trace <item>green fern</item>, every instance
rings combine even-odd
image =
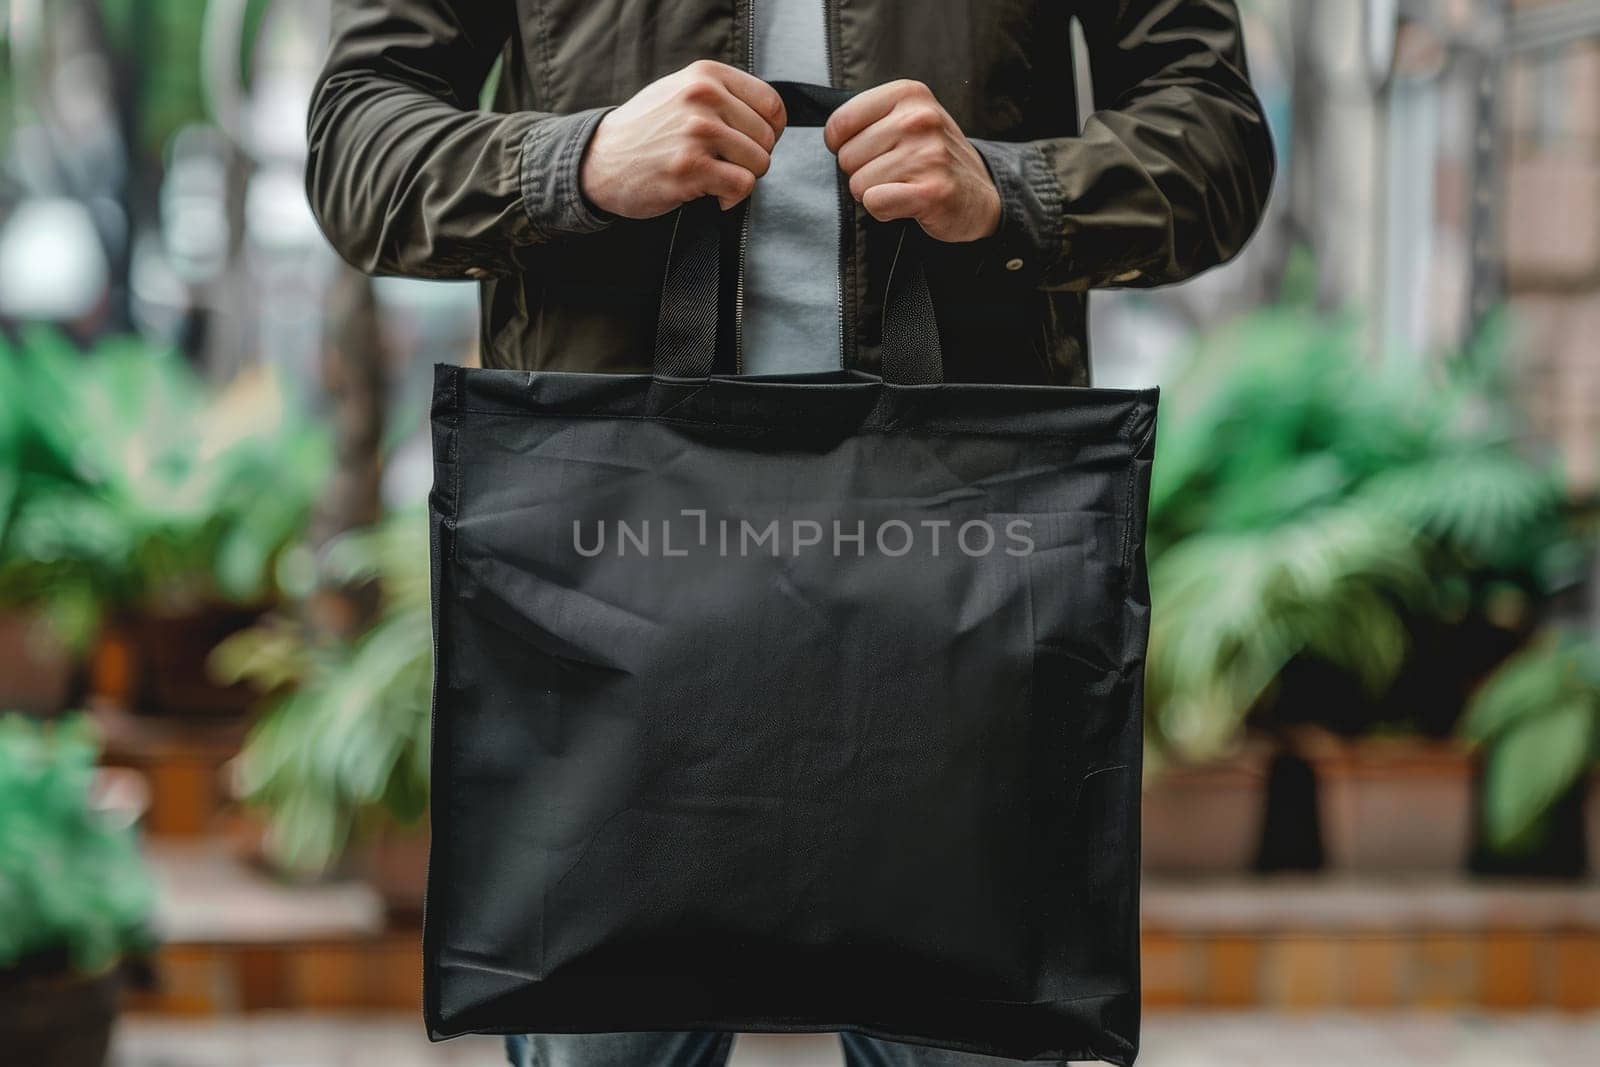
[[[233,636],[212,654],[213,668],[223,680],[252,680],[271,690],[292,683],[293,691],[269,707],[248,738],[239,761],[239,784],[246,799],[268,812],[267,851],[285,869],[308,873],[324,870],[339,858],[354,833],[381,816],[409,823],[423,815],[428,798],[431,623],[426,521],[420,513],[408,512],[391,517],[374,529],[347,534],[328,549],[327,576],[340,583],[377,579],[384,597],[378,622],[357,640],[322,648],[308,646],[306,636],[278,621]]]
[[[1151,569],[1156,609],[1152,614],[1148,682],[1160,738],[1189,756],[1210,755],[1231,741],[1251,708],[1265,695],[1292,657],[1310,652],[1360,678],[1375,692],[1391,682],[1403,663],[1407,642],[1399,604],[1426,601],[1429,589],[1421,555],[1408,530],[1382,516],[1351,507],[1324,509],[1299,520],[1262,530],[1195,535],[1160,555]]]
[[[79,716],[44,725],[16,713],[0,715],[0,972],[32,957],[64,952],[74,969],[88,973],[101,971],[126,953],[150,946],[154,890],[130,829],[116,826],[91,806],[90,793],[99,748],[89,722]]]
[[[221,391],[211,389],[176,355],[127,339],[108,341],[85,354],[54,333],[34,332],[17,345],[0,343],[0,604],[41,611],[69,643],[81,648],[91,641],[102,618],[116,611],[182,609],[212,600],[249,602],[271,594],[283,550],[297,539],[332,462],[327,436],[291,410],[278,382],[266,375],[242,374]]]
[[[1565,579],[1575,557],[1562,520],[1562,491],[1555,473],[1521,456],[1490,345],[1460,358],[1457,371],[1440,375],[1415,366],[1380,368],[1362,356],[1354,324],[1328,321],[1300,308],[1253,316],[1207,340],[1184,378],[1166,394],[1152,493],[1149,530],[1153,611],[1149,666],[1150,724],[1154,739],[1192,756],[1208,754],[1232,741],[1247,714],[1267,697],[1287,663],[1298,656],[1313,656],[1345,671],[1377,694],[1393,682],[1408,656],[1407,613],[1453,613],[1477,582],[1490,578],[1544,592]]]

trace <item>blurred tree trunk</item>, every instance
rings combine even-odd
[[[322,371],[335,438],[335,470],[312,525],[311,539],[320,549],[342,533],[375,524],[382,517],[382,441],[384,435],[388,363],[377,302],[370,278],[340,263],[330,288]],[[329,635],[348,636],[361,632],[371,622],[377,607],[377,591],[370,582],[353,585],[326,584],[314,602],[311,623]]]
[[[125,333],[133,328],[131,281],[133,238],[142,219],[140,150],[141,116],[140,107],[141,73],[137,58],[118,48],[100,2],[84,2],[74,9],[79,37],[75,42],[84,54],[92,56],[105,75],[103,104],[111,118],[121,156],[121,170],[106,187],[77,189],[79,196],[107,195],[122,211],[122,226],[108,228],[103,221],[97,226],[107,264],[108,290],[104,321],[99,325],[108,333]],[[139,18],[144,0],[136,0],[129,14]],[[53,69],[50,77],[59,76]]]

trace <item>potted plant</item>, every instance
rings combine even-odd
[[[240,703],[244,693],[220,694],[205,679],[203,659],[219,638],[253,620],[277,591],[288,549],[295,545],[330,462],[325,436],[291,411],[275,378],[246,372],[219,392],[205,385],[176,354],[151,350],[136,339],[109,342],[83,353],[54,333],[30,333],[20,345],[0,344],[0,607],[46,619],[60,640],[81,657],[95,650],[90,687],[123,703],[197,712]]]
[[[1474,697],[1461,727],[1465,736],[1483,747],[1485,762],[1481,812],[1485,842],[1498,851],[1516,853],[1536,845],[1545,831],[1545,821],[1556,803],[1575,787],[1584,790],[1588,858],[1592,869],[1600,874],[1600,712],[1600,645],[1592,634],[1566,628],[1550,628],[1499,668]]]
[[[0,706],[38,713],[53,712],[68,705],[75,683],[75,662],[69,651],[47,624],[33,613],[0,609]]]
[[[0,706],[39,712],[59,710],[68,703],[74,681],[74,660],[52,629],[37,614],[0,601]],[[0,355],[0,546],[4,543],[3,534],[21,498],[25,477],[28,413],[25,395],[15,388],[6,388],[13,376],[8,355]]]
[[[94,802],[96,745],[89,722],[77,717],[45,724],[12,713],[0,716],[0,1043],[9,1062],[67,1067],[97,1067],[104,1062],[117,1005],[119,962],[149,947],[153,889],[128,823],[112,818]]]
[[[346,534],[329,546],[327,576],[343,585],[373,580],[381,591],[378,615],[372,627],[352,640],[317,639],[303,626],[281,616],[227,640],[213,655],[214,668],[226,679],[246,679],[273,695],[235,763],[235,786],[244,800],[266,812],[265,854],[277,867],[303,875],[330,870],[355,846],[354,866],[375,884],[394,912],[420,909],[426,854],[426,834],[417,827],[428,800],[432,645],[426,521],[420,513],[404,511],[370,530]]]
[[[1473,767],[1468,747],[1457,742],[1402,733],[1377,733],[1349,739],[1315,727],[1296,732],[1293,749],[1311,764],[1316,776],[1318,809],[1326,867],[1334,872],[1445,873],[1461,870],[1471,846]]]
[[[1224,875],[1249,870],[1256,861],[1262,835],[1271,747],[1258,737],[1246,739],[1234,748],[1198,759],[1153,752],[1147,761],[1141,811],[1141,864],[1145,874],[1164,876]]]
[[[1470,767],[1463,749],[1432,737],[1449,732],[1471,687],[1493,660],[1440,656],[1428,663],[1430,707],[1402,683],[1421,646],[1447,648],[1467,630],[1500,633],[1499,648],[1513,648],[1532,619],[1534,605],[1577,575],[1582,556],[1566,533],[1560,479],[1518,451],[1515,416],[1504,403],[1493,335],[1438,373],[1419,365],[1377,366],[1362,354],[1353,324],[1332,323],[1309,309],[1283,308],[1252,316],[1207,340],[1166,406],[1159,438],[1149,524],[1153,613],[1148,664],[1148,727],[1152,748],[1164,759],[1203,763],[1237,746],[1248,725],[1309,757],[1327,788],[1320,804],[1332,866],[1459,865],[1466,837],[1423,822],[1443,811],[1469,811]],[[1397,833],[1398,820],[1413,824],[1399,839],[1436,845],[1432,852],[1361,838],[1367,832]],[[1298,729],[1309,723],[1325,729],[1308,742]],[[1396,812],[1386,825],[1364,813]]]

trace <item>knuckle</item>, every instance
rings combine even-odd
[[[943,124],[943,116],[937,107],[924,104],[907,107],[902,118],[902,127],[909,132],[921,134],[933,133],[941,129]]]
[[[667,170],[669,176],[678,179],[686,179],[692,177],[698,171],[702,157],[698,152],[686,149],[675,153],[668,159]]]
[[[679,96],[684,103],[691,105],[707,105],[715,101],[718,95],[718,87],[716,83],[708,78],[697,77],[686,82],[680,91]]]
[[[720,128],[720,123],[706,114],[694,114],[686,120],[683,128],[686,135],[693,139],[701,141],[709,140],[714,137]]]

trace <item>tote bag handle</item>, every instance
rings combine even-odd
[[[709,197],[684,205],[677,214],[662,292],[654,358],[654,373],[661,377],[702,378],[711,375],[715,361],[721,276],[720,210],[715,199]],[[943,359],[931,296],[922,263],[907,251],[907,231],[916,223],[903,223],[884,299],[881,368],[883,381],[895,384],[929,384],[943,381]],[[855,94],[848,90],[790,82],[772,82],[784,100],[789,128],[823,126],[834,110]]]

